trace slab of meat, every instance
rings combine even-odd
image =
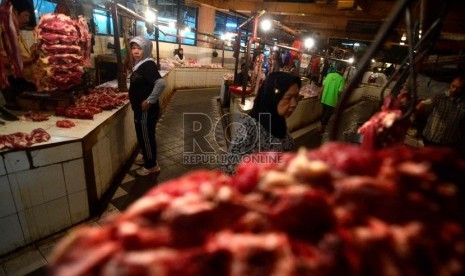
[[[90,66],[91,37],[85,18],[81,16],[76,20],[71,19],[70,17],[62,14],[45,14],[41,18],[34,31],[35,40],[38,46],[38,57],[34,65],[34,72],[35,82],[39,91],[68,90],[74,88],[82,83],[82,76],[84,71],[83,66]]]
[[[60,55],[71,54],[80,55],[81,51],[80,47],[76,45],[56,44],[41,43],[38,47],[38,50],[42,51],[40,52],[41,56],[48,57],[48,56],[58,54],[56,55],[62,54]]]
[[[27,120],[30,120],[36,122],[46,121],[49,120],[50,114],[41,113],[39,112],[29,111],[25,113],[24,116]]]
[[[465,162],[447,149],[433,148],[415,149],[399,146],[381,150],[367,150],[351,145],[329,143],[316,150],[282,155],[279,163],[242,163],[233,177],[217,171],[197,171],[155,187],[121,213],[109,219],[99,228],[84,226],[61,241],[53,254],[49,271],[51,275],[273,275],[463,275],[465,271],[465,180]]]
[[[55,111],[55,115],[59,116],[63,116],[71,118],[86,119],[93,119],[93,115],[102,112],[102,110],[111,110],[119,107],[123,105],[128,99],[127,93],[117,93],[118,90],[114,88],[102,87],[89,90],[89,94],[81,96],[76,100],[74,105],[66,108],[62,107],[57,107]]]
[[[34,30],[36,36],[40,36],[44,32],[51,33],[60,34],[68,36],[77,37],[79,36],[76,27],[76,22],[68,16],[63,14],[49,13],[50,14],[45,14],[41,16],[39,23],[40,27]]]
[[[21,132],[17,132],[12,134],[0,135],[0,150],[7,148],[15,150],[23,149],[30,146],[34,144],[48,141],[51,137],[44,129],[40,128],[35,129],[29,134]]]
[[[42,58],[41,59],[41,63],[44,64],[56,64],[61,65],[65,64],[68,65],[81,64],[82,62],[82,58],[80,55],[74,54],[55,54]]]
[[[402,92],[395,98],[391,95],[387,96],[383,101],[383,105],[380,111],[376,113],[358,129],[358,133],[363,134],[362,145],[365,149],[379,149],[396,144],[403,144],[409,124],[408,118],[401,119],[406,110],[410,97],[406,91]]]
[[[7,57],[11,71],[16,78],[23,76],[23,62],[20,51],[17,37],[19,32],[19,25],[14,16],[13,11],[13,6],[9,0],[3,0],[0,5],[0,27],[2,30],[1,40],[2,40],[3,47]],[[5,74],[5,66],[8,66],[0,61],[0,74],[0,87],[8,87],[7,77]]]
[[[56,126],[62,128],[70,128],[75,126],[75,123],[69,120],[59,120],[56,122]]]
[[[86,18],[82,16],[78,16],[77,23],[76,21],[77,29],[80,35],[79,40],[79,44],[81,48],[81,54],[83,58],[84,66],[90,66],[91,48],[91,40],[92,36],[90,32],[89,31],[87,22]]]

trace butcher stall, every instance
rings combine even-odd
[[[93,114],[87,108],[66,110],[66,116],[89,116],[85,119],[67,118],[46,112],[36,112],[18,113],[18,121],[6,121],[0,128],[1,146],[0,159],[0,232],[3,236],[0,240],[0,255],[50,235],[87,219],[97,211],[116,176],[130,158],[136,147],[136,140],[132,112],[126,99],[113,108]],[[30,137],[40,136],[36,144]],[[119,93],[117,97],[125,97],[127,93]]]
[[[86,21],[82,16],[74,19],[62,14],[47,14],[42,16],[34,32],[36,45],[32,68],[33,78],[27,80],[35,84],[36,89],[31,91],[21,91],[22,95],[16,99],[21,111],[0,108],[0,236],[0,256],[83,221],[95,214],[103,203],[113,181],[135,151],[136,143],[132,112],[128,100],[128,94],[118,91],[116,81],[106,83],[96,88],[87,85],[84,72],[90,63],[90,37]],[[3,49],[9,59],[9,64],[0,63],[2,75],[0,81],[2,89],[15,88],[9,78],[20,79],[24,74],[24,67],[17,48],[11,40],[4,40]],[[8,18],[13,17],[9,1],[3,1],[0,10],[0,14]],[[14,37],[18,35],[15,29],[2,25],[2,29]]]

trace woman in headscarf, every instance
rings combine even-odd
[[[136,170],[137,175],[143,176],[161,171],[157,162],[157,147],[155,133],[155,127],[160,110],[159,105],[159,98],[165,87],[165,82],[158,71],[156,63],[152,56],[153,43],[146,38],[141,36],[137,36],[130,40],[130,46],[134,64],[130,78],[130,82],[129,95],[131,106],[134,112],[134,119],[137,138],[142,155],[136,159],[136,164],[143,165],[140,169]]]
[[[185,58],[183,52],[183,48],[179,48],[177,51],[177,52],[174,57],[175,62],[179,63],[180,64],[184,64],[185,62]]]
[[[241,124],[232,140],[226,160],[223,166],[224,171],[231,173],[235,171],[237,165],[244,156],[259,152],[278,152],[289,151],[294,148],[294,140],[287,131],[286,118],[292,114],[296,107],[300,98],[299,92],[301,87],[301,81],[299,77],[285,72],[272,72],[265,80],[259,90],[252,109],[249,114],[244,117]]]

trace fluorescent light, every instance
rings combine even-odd
[[[148,9],[145,12],[145,17],[147,22],[151,23],[155,22],[156,18],[156,15],[152,10]]]

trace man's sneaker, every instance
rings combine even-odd
[[[151,167],[153,168],[148,169],[144,167],[140,168],[141,169],[136,170],[136,174],[140,176],[146,176],[150,174],[159,172],[160,170],[160,166],[156,165],[158,166]]]
[[[136,158],[134,163],[137,165],[144,165],[144,162],[143,155],[139,153]]]

